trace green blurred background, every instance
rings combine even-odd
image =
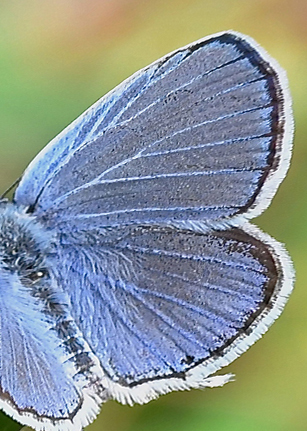
[[[307,429],[307,290],[306,286],[307,264],[307,106],[307,0],[149,0],[50,0],[4,1],[0,2],[0,183],[2,192],[20,175],[28,163],[45,144],[93,102],[133,72],[172,50],[214,32],[232,29],[251,35],[287,70],[293,99],[296,130],[293,160],[289,173],[268,210],[256,221],[261,227],[286,245],[293,258],[297,274],[296,288],[282,316],[264,337],[239,359],[224,370],[236,374],[237,380],[222,388],[170,394],[143,406],[129,407],[110,402],[103,406],[100,416],[87,430],[122,431],[205,431],[302,431]],[[0,431],[11,431],[21,428],[11,423],[2,415],[0,419]]]

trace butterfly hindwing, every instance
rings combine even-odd
[[[67,281],[65,288],[71,300],[73,316],[93,351],[97,356],[106,375],[115,386],[116,397],[121,400],[122,393],[128,392],[127,402],[137,401],[141,402],[148,397],[146,390],[140,390],[144,397],[139,401],[135,388],[144,384],[154,394],[166,392],[168,388],[172,388],[172,381],[183,380],[189,388],[189,380],[186,376],[190,374],[195,378],[193,369],[202,369],[197,386],[201,386],[203,378],[212,373],[212,362],[218,362],[215,370],[236,357],[236,341],[242,338],[241,353],[260,336],[255,327],[262,321],[262,334],[273,320],[267,320],[267,315],[272,313],[275,319],[286,297],[278,298],[281,291],[289,274],[284,274],[282,266],[287,264],[287,256],[270,238],[263,242],[263,234],[253,227],[250,234],[241,229],[233,229],[223,232],[200,233],[164,227],[140,227],[116,228],[103,232],[92,232],[62,235],[58,251],[59,273]],[[231,352],[222,360],[228,348]],[[159,389],[153,391],[156,383]]]
[[[94,394],[92,401],[87,405],[89,399],[83,392],[83,385],[74,380],[74,376],[78,371],[75,367],[73,361],[69,361],[70,356],[64,347],[64,343],[59,337],[56,330],[56,323],[45,314],[40,303],[13,276],[7,277],[5,273],[1,271],[1,307],[0,322],[1,340],[0,361],[1,365],[0,388],[0,403],[4,410],[18,420],[38,429],[52,430],[56,423],[62,430],[73,431],[81,425],[87,425],[98,409],[100,403],[96,401]],[[14,283],[14,290],[11,289],[11,283]],[[82,410],[82,418],[79,417]]]

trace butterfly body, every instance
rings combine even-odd
[[[111,399],[130,404],[147,402],[169,391],[220,386],[232,379],[232,375],[210,376],[239,356],[262,335],[279,315],[292,289],[293,273],[291,262],[283,246],[248,222],[268,206],[289,166],[293,125],[290,99],[283,71],[253,40],[237,33],[227,32],[208,37],[169,54],[131,77],[91,107],[48,145],[27,168],[15,192],[13,202],[1,201],[0,206],[0,272],[1,294],[0,403],[3,409],[21,422],[38,430],[59,431],[77,431],[92,421],[105,401]]]
[[[75,417],[82,404],[80,400],[82,391],[89,381],[103,400],[104,395],[97,376],[91,371],[95,365],[91,358],[92,354],[70,315],[69,298],[56,281],[56,266],[54,246],[55,236],[40,225],[32,215],[26,213],[26,208],[5,201],[0,204],[1,238],[1,265],[0,270],[2,311],[0,321],[2,346],[0,354],[1,360],[1,393],[11,407],[21,411],[25,421],[32,412],[35,404],[38,416],[52,420],[60,414],[59,419]],[[37,386],[29,384],[28,378],[37,380]],[[48,396],[49,389],[55,394],[52,398]],[[56,391],[59,386],[64,394]],[[31,346],[26,340],[32,339]],[[81,373],[87,379],[81,378]]]

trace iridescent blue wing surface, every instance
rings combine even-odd
[[[251,225],[247,220],[261,213],[269,204],[289,166],[292,132],[291,104],[284,72],[253,40],[237,33],[227,32],[208,37],[170,54],[137,73],[100,100],[53,140],[30,164],[15,192],[14,204],[40,228],[50,243],[52,263],[48,270],[59,289],[67,295],[67,314],[60,316],[76,326],[76,336],[68,334],[65,346],[60,330],[55,330],[55,338],[75,360],[74,365],[85,384],[76,387],[81,400],[89,390],[96,403],[93,410],[80,408],[79,430],[100,403],[111,397],[125,403],[146,402],[168,391],[224,384],[231,376],[209,376],[233,360],[261,336],[280,313],[292,288],[293,272],[288,255],[280,244]],[[84,371],[77,347],[78,343],[95,365],[94,377]],[[70,386],[66,403],[75,397],[74,386]],[[10,393],[15,396],[15,388],[11,385]],[[42,405],[34,401],[36,410]],[[52,429],[61,430],[56,423]]]
[[[292,275],[287,255],[279,244],[253,226],[247,224],[244,230],[236,228],[207,233],[167,227],[141,226],[110,228],[103,231],[67,232],[60,235],[58,245],[58,265],[61,283],[63,279],[73,305],[73,317],[99,360],[105,374],[104,384],[115,399],[124,403],[145,402],[171,390],[219,385],[229,380],[230,376],[207,377],[236,358],[261,336],[280,313],[288,296]]]
[[[26,294],[25,289],[19,288],[16,295],[12,295],[11,282],[16,281],[11,278],[1,277],[1,313],[0,317],[1,341],[0,361],[1,365],[1,396],[5,401],[4,407],[7,412],[27,424],[34,426],[37,422],[42,424],[49,419],[62,425],[66,420],[72,423],[73,419],[82,406],[84,400],[81,392],[73,380],[70,374],[74,369],[64,362],[67,358],[54,331],[49,323],[31,296]]]
[[[39,217],[55,217],[62,223],[74,224],[79,227],[95,224],[101,226],[133,223],[199,221],[216,226],[232,219],[232,224],[241,217],[251,217],[260,213],[268,204],[287,169],[289,162],[292,127],[291,110],[283,75],[264,52],[251,41],[235,33],[224,33],[197,42],[170,54],[137,73],[99,101],[47,146],[30,165],[16,191],[15,202],[31,207]]]

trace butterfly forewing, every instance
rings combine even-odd
[[[98,102],[90,111],[79,118],[74,128],[62,133],[33,163],[16,191],[16,201],[33,207],[38,215],[58,218],[51,223],[66,223],[80,227],[90,225],[104,226],[130,223],[199,220],[209,223],[221,221],[245,212],[255,204],[268,176],[275,174],[281,163],[282,143],[285,132],[285,100],[278,73],[247,42],[232,34],[224,34],[194,44],[165,57],[130,78],[116,90]]]

